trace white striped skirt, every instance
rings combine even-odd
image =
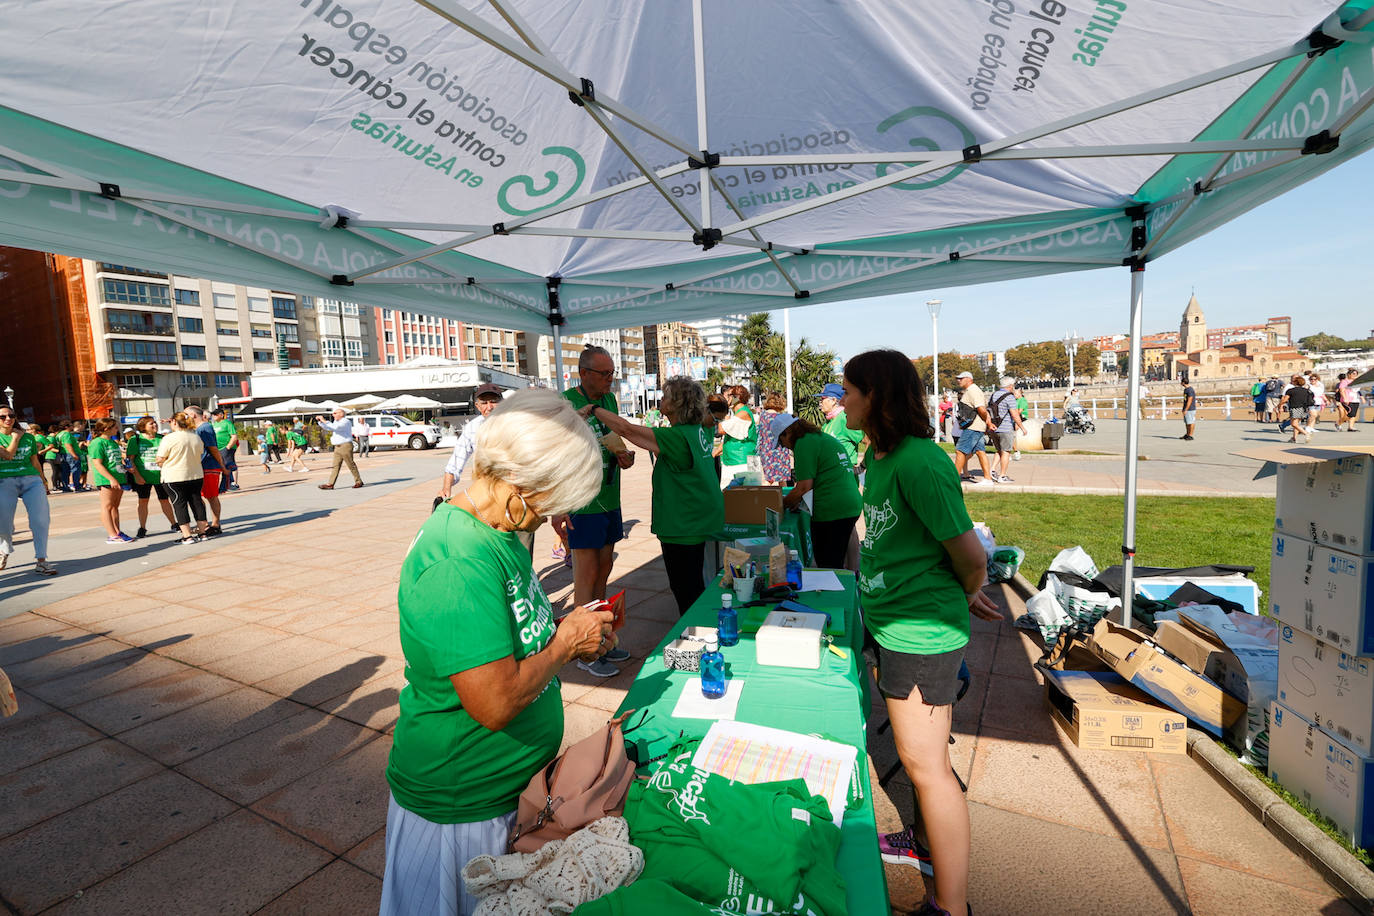
[[[515,811],[478,823],[436,824],[400,806],[392,795],[389,801],[385,839],[386,863],[379,916],[471,916],[480,902],[462,887],[461,870],[473,857],[484,854],[501,855],[505,853],[508,837],[515,820]]]

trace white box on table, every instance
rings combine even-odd
[[[1305,805],[1334,822],[1353,845],[1368,848],[1374,841],[1374,812],[1368,809],[1373,798],[1368,793],[1371,778],[1374,774],[1374,759],[1363,755],[1277,701],[1272,707],[1269,740],[1269,774],[1274,780],[1303,801]]]
[[[1280,703],[1345,741],[1362,754],[1374,754],[1374,659],[1345,653],[1288,624],[1279,627],[1279,665],[1277,698]]]
[[[1355,655],[1374,656],[1374,558],[1359,557],[1276,531],[1272,539],[1269,605],[1272,617],[1310,634],[1342,651]]]
[[[758,664],[762,665],[812,669],[819,669],[820,665],[824,627],[826,619],[826,614],[777,610],[769,613],[755,636],[756,657]]]
[[[1351,554],[1374,556],[1374,455],[1361,454],[1307,463],[1286,464],[1279,467],[1277,478],[1276,530]]]

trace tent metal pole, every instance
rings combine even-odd
[[[556,390],[561,391],[565,390],[563,376],[561,326],[555,323],[552,327],[553,352],[552,357],[554,382]]]
[[[1138,453],[1139,447],[1139,393],[1141,380],[1143,295],[1145,262],[1141,259],[1130,266],[1130,354],[1127,408],[1125,499],[1122,551],[1122,625],[1131,626],[1131,613],[1136,533]]]
[[[704,156],[709,150],[709,140],[704,49],[704,20],[701,0],[693,0],[692,6],[696,101],[697,113],[697,136],[699,146]],[[712,177],[710,168],[701,168],[699,172],[699,195],[701,203],[701,226],[708,227],[712,226],[711,184]]]
[[[784,308],[783,312],[784,330],[784,351],[786,398],[786,409],[789,414],[794,413],[793,394],[793,379],[792,350],[790,326],[790,308]]]

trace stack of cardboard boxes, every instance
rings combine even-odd
[[[1310,807],[1334,822],[1355,846],[1374,847],[1374,694],[1374,454],[1372,449],[1306,449],[1265,456],[1278,465],[1277,510],[1271,557],[1270,612],[1280,625],[1278,691],[1271,713],[1269,767],[1271,776]]]

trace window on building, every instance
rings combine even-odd
[[[294,300],[282,297],[273,297],[271,301],[273,315],[277,318],[288,319],[297,319],[296,303]]]
[[[107,302],[130,303],[170,306],[171,302],[168,286],[164,285],[113,279],[104,279],[103,284],[104,297]]]
[[[455,349],[458,347],[457,338],[456,336],[449,336],[448,341],[448,345],[451,349]]]
[[[381,310],[382,312],[382,316],[383,320],[389,320],[392,318],[393,310],[391,309],[385,308]]]
[[[299,304],[301,309],[306,310],[314,310],[315,306],[315,301],[313,296],[305,295],[299,296]]]
[[[411,336],[409,332],[403,332],[403,341],[406,345],[411,343]]]
[[[175,344],[171,342],[111,339],[111,363],[138,363],[175,364],[177,361]]]
[[[267,350],[255,350],[253,352],[253,358],[255,363],[263,363],[273,361],[273,355],[271,351]]]
[[[505,351],[505,357],[507,362],[514,363],[516,359],[515,348],[507,348]]]
[[[186,373],[181,375],[181,386],[192,389],[202,389],[206,387],[206,376],[201,373]]]
[[[121,375],[117,377],[117,383],[120,388],[131,391],[135,395],[149,396],[153,394],[154,378],[153,374],[138,374],[136,375]]]
[[[111,333],[143,334],[161,336],[173,336],[172,317],[169,313],[152,313],[121,310],[106,310],[105,317],[107,331]]]
[[[267,313],[271,309],[267,298],[249,296],[247,299],[249,312]]]
[[[199,318],[178,317],[178,326],[181,331],[191,333],[203,333],[203,320]]]
[[[357,303],[349,301],[342,302],[342,314],[346,316],[358,316],[360,313],[360,308]]]
[[[321,301],[319,309],[323,314],[339,314],[340,309],[338,300],[327,299]]]
[[[308,339],[305,343],[307,352],[316,353],[319,351],[319,345],[317,341],[313,339]]]
[[[223,362],[242,362],[242,353],[240,348],[219,348],[219,359]]]
[[[391,330],[385,330],[384,333],[384,343],[394,343],[394,332]]]
[[[177,304],[195,306],[200,306],[200,295],[199,290],[178,288],[174,290],[174,299]]]
[[[360,358],[362,354],[361,341],[354,339],[350,339],[345,342],[346,353],[348,357]]]
[[[278,339],[285,337],[286,341],[290,343],[297,343],[299,340],[299,325],[278,323],[275,326],[275,332]]]
[[[361,346],[361,350],[364,357],[370,356],[370,345],[366,342],[362,342]]]
[[[235,295],[231,293],[221,293],[217,292],[212,294],[213,298],[213,306],[217,309],[222,309],[237,310],[237,301]]]
[[[386,364],[396,364],[396,357],[393,355],[388,355],[386,358]]]
[[[271,328],[259,325],[252,325],[250,328],[250,335],[254,338],[259,338],[272,339],[273,335]]]
[[[321,341],[323,355],[327,357],[341,357],[343,353],[342,341],[336,338],[327,338]]]
[[[215,385],[217,389],[231,389],[239,387],[239,381],[238,376],[231,374],[215,374]]]
[[[104,272],[115,272],[139,276],[160,277],[166,278],[166,273],[149,269],[104,262],[100,262],[100,270]]]
[[[230,336],[235,337],[239,336],[239,325],[234,322],[224,322],[218,324],[216,328],[217,335],[222,336]]]
[[[205,360],[207,355],[205,346],[191,345],[183,344],[181,347],[182,358],[189,360]]]

